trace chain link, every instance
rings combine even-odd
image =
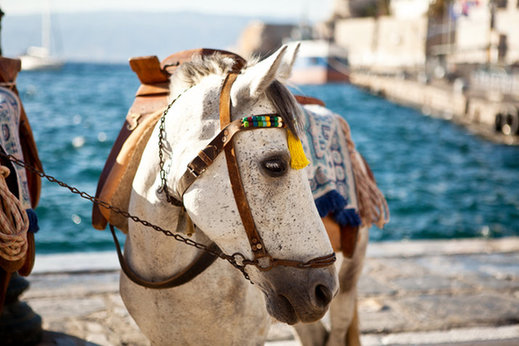
[[[209,253],[215,256],[225,260],[232,264],[236,268],[241,271],[245,278],[251,282],[249,276],[245,270],[245,266],[251,264],[255,264],[255,261],[243,260],[240,264],[237,258],[238,256],[244,258],[243,254],[237,253],[230,255],[217,251],[212,250],[206,245],[185,237],[180,234],[164,229],[157,225],[150,223],[150,222],[119,208],[74,187],[69,185],[64,182],[59,180],[54,177],[43,172],[22,161],[11,155],[7,155],[0,152],[0,156],[4,157],[18,165],[27,169],[41,177],[64,188],[68,189],[71,193],[76,194],[92,203],[103,207],[134,221],[152,229],[187,245]]]
[[[159,152],[159,166],[160,172],[161,186],[158,192],[164,192],[167,201],[172,204],[176,206],[182,206],[182,201],[170,195],[167,185],[166,171],[164,167],[165,163],[164,156],[164,150],[165,128],[165,121],[166,115],[171,107],[175,102],[185,91],[183,91],[174,99],[170,102],[164,111],[162,115],[160,120],[158,140]]]

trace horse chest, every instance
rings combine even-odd
[[[124,277],[121,278],[121,295],[128,310],[146,336],[157,345],[258,345],[264,342],[270,325],[270,321],[262,294],[242,278],[239,273],[230,266],[222,262],[217,262],[198,278],[189,283],[173,289],[161,290],[151,290],[134,285]]]

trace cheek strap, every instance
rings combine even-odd
[[[270,257],[257,230],[249,204],[247,200],[237,161],[233,139],[225,148],[225,154],[230,181],[236,204],[252,250],[255,260],[267,257]],[[222,87],[219,101],[220,123],[222,130],[228,126],[231,121],[231,99],[230,94],[231,88],[238,75],[233,72],[227,75]]]

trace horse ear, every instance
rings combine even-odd
[[[280,81],[285,82],[289,79],[291,74],[294,63],[297,57],[298,52],[301,44],[300,42],[296,42],[287,44],[287,49],[283,57],[283,60],[278,71],[277,77]]]
[[[278,72],[283,62],[283,58],[287,49],[287,46],[283,46],[273,54],[255,65],[246,69],[237,79],[233,87],[234,95],[238,100],[242,100],[242,98],[255,98],[265,91],[270,84],[278,77]]]

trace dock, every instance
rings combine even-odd
[[[392,345],[447,345],[510,346],[519,344],[519,236],[499,239],[474,239],[372,243],[368,247],[368,252],[359,286],[359,311],[363,346]],[[29,279],[31,286],[22,297],[43,319],[44,338],[39,346],[58,345],[150,345],[128,314],[118,293],[119,264],[114,252],[37,255],[35,270]],[[295,346],[300,345],[291,327],[277,322],[270,330],[267,346]]]
[[[437,81],[433,83],[422,83],[414,79],[396,75],[379,75],[367,72],[358,72],[351,72],[350,80],[352,84],[375,95],[383,97],[393,102],[414,108],[426,115],[440,118],[451,121],[465,128],[469,131],[492,142],[508,145],[519,145],[519,135],[505,135],[495,130],[497,114],[518,113],[519,101],[511,99],[507,100],[499,99],[493,100],[486,95],[476,92],[465,91],[446,81]]]

